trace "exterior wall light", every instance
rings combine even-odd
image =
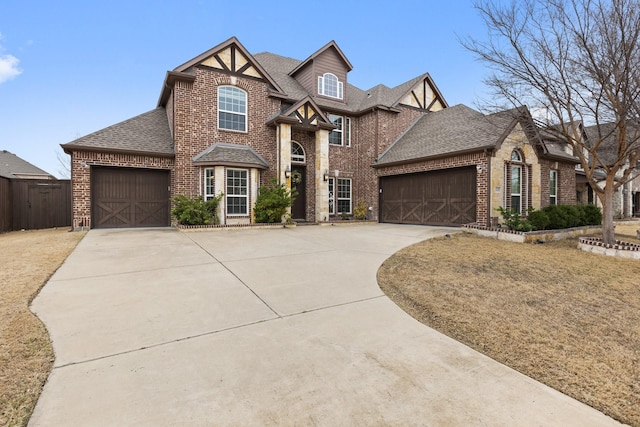
[[[287,178],[287,179],[291,177],[291,169],[290,165],[287,165],[285,169],[285,178]]]
[[[329,175],[328,170],[325,170],[324,174],[323,175],[323,179],[326,183],[329,179]]]

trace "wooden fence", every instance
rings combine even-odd
[[[72,219],[71,206],[71,184],[69,180],[48,180],[16,179],[8,180],[1,177],[0,182],[0,232],[27,229],[36,229],[71,226]]]

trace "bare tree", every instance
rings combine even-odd
[[[640,156],[640,0],[513,0],[507,5],[488,0],[479,0],[474,5],[486,23],[488,34],[485,40],[469,38],[462,40],[462,44],[490,67],[493,74],[485,81],[497,97],[491,102],[485,102],[485,109],[503,109],[507,106],[526,106],[541,118],[545,127],[572,146],[584,169],[586,177],[603,205],[603,236],[606,243],[614,243],[613,200],[615,191],[631,178]],[[598,185],[604,175],[604,186]],[[585,125],[590,129],[588,139]]]
[[[70,160],[69,156],[66,153],[65,154],[59,146],[56,151],[56,155],[59,165],[58,173],[61,178],[65,179],[69,179],[71,175],[71,171]]]

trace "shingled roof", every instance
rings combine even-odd
[[[299,100],[311,95],[319,106],[330,109],[350,113],[358,113],[376,106],[380,106],[393,109],[403,96],[422,79],[430,78],[428,74],[424,74],[393,88],[380,84],[368,90],[364,90],[347,83],[345,91],[346,97],[344,102],[333,101],[322,97],[316,97],[309,93],[295,78],[291,77],[290,73],[301,65],[302,61],[266,52],[254,54],[254,58],[270,76],[274,79],[287,95],[291,99]]]
[[[52,175],[6,150],[0,150],[0,177],[3,177],[11,179],[23,178],[34,179],[56,179]]]
[[[598,158],[602,166],[608,166],[614,164],[618,157],[618,143],[615,130],[615,123],[604,123],[606,124],[594,125],[585,127],[586,143],[591,146],[595,145],[598,141],[602,140],[601,144],[597,150]],[[630,141],[629,146],[629,153],[640,148],[640,127],[629,122],[627,132]]]
[[[61,145],[65,152],[78,151],[90,151],[97,150],[107,152],[122,152],[138,154],[148,154],[158,156],[174,156],[174,149],[165,108],[160,107],[77,139],[68,143]]]
[[[530,118],[526,110],[514,109],[486,115],[461,104],[441,110],[423,114],[386,150],[381,155],[374,166],[384,166],[416,161],[429,158],[443,157],[449,155],[497,148],[507,135],[512,131],[516,124]],[[576,162],[577,158],[565,152],[562,145],[543,141],[536,129],[525,125],[525,129],[536,144],[536,148],[541,156]]]
[[[245,167],[253,167],[261,169],[268,169],[270,164],[249,146],[226,143],[216,143],[211,146],[193,158],[194,164],[213,166],[219,165]]]

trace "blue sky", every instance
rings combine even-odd
[[[450,105],[462,103],[472,107],[485,90],[482,81],[488,71],[459,45],[458,37],[484,37],[485,27],[470,0],[370,2],[345,0],[341,2],[233,1],[183,0],[179,1],[122,0],[100,1],[22,1],[3,1],[0,7],[0,150],[7,150],[59,177],[64,169],[57,158],[62,155],[61,144],[155,108],[166,72],[233,36],[252,53],[267,51],[302,60],[330,41],[335,40],[354,67],[348,82],[365,90],[380,83],[392,87],[428,71]]]

